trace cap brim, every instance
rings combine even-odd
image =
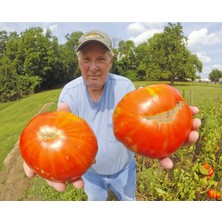
[[[76,52],[77,52],[84,46],[90,42],[98,42],[102,44],[104,46],[110,51],[112,52],[112,49],[106,45],[103,41],[97,40],[87,40],[83,42],[77,47]]]

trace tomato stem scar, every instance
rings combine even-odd
[[[42,140],[46,142],[48,141],[52,141],[56,139],[60,134],[55,128],[47,126],[40,128],[39,133],[38,131],[38,136],[40,140]]]

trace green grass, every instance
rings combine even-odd
[[[198,106],[199,105],[207,100],[212,100],[216,102],[222,97],[222,85],[206,83],[202,83],[196,82],[195,83],[191,82],[175,82],[174,87],[178,89],[181,93],[189,105],[194,105]],[[134,83],[137,89],[140,86],[144,87],[152,84],[156,84],[161,83],[159,82],[137,81],[138,82],[134,82]],[[161,82],[162,83],[166,83],[168,84],[170,82]]]
[[[51,110],[56,109],[57,102],[61,89],[57,90],[47,91],[40,93],[36,94],[25,98],[18,101],[6,103],[0,103],[0,160],[0,171],[2,168],[4,159],[14,146],[18,140],[22,130],[34,115],[38,113],[38,112],[44,104],[49,102],[53,102],[53,104],[50,108]]]

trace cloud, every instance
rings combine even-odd
[[[138,35],[134,37],[130,37],[130,39],[134,41],[137,45],[148,40],[150,38],[156,33],[158,33],[161,31],[157,29],[153,29],[151,30],[147,30]]]
[[[217,69],[221,71],[222,71],[222,65],[220,64],[214,64],[212,67],[212,69]]]
[[[58,24],[55,24],[51,25],[47,27],[43,28],[43,34],[44,32],[44,35],[49,28],[51,32],[56,31],[58,28]]]
[[[146,30],[144,26],[145,25],[143,25],[140,23],[133,23],[129,24],[129,25],[127,29],[129,34],[134,35],[140,34]]]
[[[192,47],[198,44],[204,45],[208,45],[215,44],[221,41],[222,34],[221,32],[215,33],[208,33],[208,29],[207,28],[203,28],[197,31],[192,31],[188,37],[188,46],[191,47]]]
[[[49,28],[51,31],[54,31],[58,29],[58,24],[52,24],[54,25],[50,25]]]
[[[129,41],[130,40],[134,41],[137,45],[143,42],[147,41],[147,39],[151,38],[155,33],[159,33],[163,31],[163,23],[140,23],[136,22],[138,23],[133,23],[129,24],[127,29],[129,37]]]
[[[211,63],[211,61],[212,61],[210,57],[206,55],[206,52],[200,51],[192,54],[196,54],[199,60],[203,62],[204,63]]]

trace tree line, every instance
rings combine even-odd
[[[0,31],[0,102],[4,102],[18,99],[29,94],[63,85],[76,77],[80,76],[80,72],[75,51],[78,45],[78,39],[83,33],[80,31],[65,35],[66,43],[60,44],[57,37],[53,36],[50,30],[45,31],[39,27],[32,27],[20,33],[14,32],[7,33],[6,31]],[[163,32],[155,34],[145,42],[137,45],[131,40],[124,41],[119,39],[113,49],[115,56],[115,60],[111,71],[116,74],[125,76],[129,78],[133,81],[138,80],[168,80],[173,84],[175,80],[196,79],[196,73],[202,71],[202,63],[195,54],[192,54],[187,48],[187,37],[183,34],[183,30],[180,23],[173,24],[169,23],[164,28]]]

